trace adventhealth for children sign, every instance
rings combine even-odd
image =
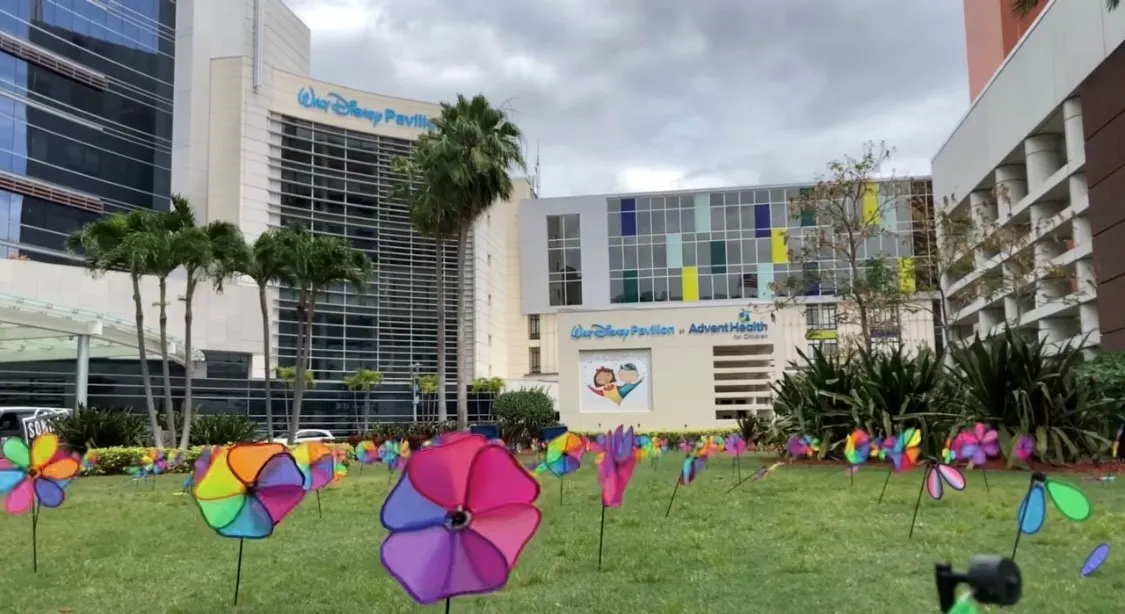
[[[694,323],[685,328],[663,325],[633,325],[621,326],[610,324],[594,324],[588,327],[581,325],[574,326],[571,331],[571,338],[577,340],[591,340],[614,339],[623,340],[633,337],[667,337],[677,335],[708,335],[733,334],[742,339],[763,338],[768,335],[769,327],[764,321],[754,321],[748,311],[742,309],[736,321],[717,323]]]

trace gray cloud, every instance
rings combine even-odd
[[[898,149],[894,163],[897,173],[929,173],[929,159],[968,105],[961,4],[894,0],[613,0],[482,0],[474,3],[461,0],[288,0],[314,31],[314,77],[384,94],[443,101],[457,94],[483,92],[495,102],[506,102],[527,136],[532,153],[540,145],[544,195],[807,180],[822,170],[827,160],[858,153],[864,140],[884,140]]]

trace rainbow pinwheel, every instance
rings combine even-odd
[[[844,455],[846,460],[850,463],[851,467],[849,472],[851,484],[854,486],[854,476],[860,465],[866,462],[871,455],[872,443],[870,436],[862,429],[855,429],[846,437]]]
[[[304,475],[290,451],[283,444],[267,443],[239,443],[220,451],[205,474],[194,484],[192,493],[208,526],[224,537],[240,539],[234,601],[237,605],[244,539],[263,539],[269,537],[277,526],[300,502],[306,494]]]
[[[557,477],[561,477],[577,471],[581,466],[582,446],[582,441],[576,434],[567,432],[552,439],[548,444],[544,461],[536,466],[535,474],[540,475],[548,472]]]
[[[958,457],[957,453],[953,450],[952,441],[951,439],[946,439],[942,450],[942,454],[941,458],[944,463],[950,464],[956,461]]]
[[[323,488],[333,481],[334,475],[334,460],[332,451],[326,444],[316,441],[307,441],[296,446],[291,454],[304,476],[304,486],[307,491],[317,491]]]
[[[33,440],[30,450],[23,440],[11,437],[4,442],[0,459],[0,493],[4,493],[4,507],[8,514],[17,515],[32,511],[32,547],[33,571],[37,571],[37,529],[41,507],[56,508],[65,501],[65,488],[81,469],[79,457],[59,445],[58,437],[52,433],[44,433]]]
[[[379,550],[382,563],[389,573],[417,603],[425,605],[459,596],[495,592],[505,585],[524,548],[534,535],[541,521],[541,514],[534,504],[540,492],[539,483],[521,467],[519,461],[503,446],[487,443],[482,436],[474,435],[416,452],[382,507],[380,520],[389,533]]]
[[[60,445],[57,436],[52,433],[46,433],[34,439],[30,449],[20,438],[8,438],[3,445],[3,457],[0,461],[0,493],[5,493],[4,504],[6,513],[14,515],[24,514],[33,508],[37,502],[40,507],[55,508],[65,501],[65,486],[79,473],[80,460]]]
[[[1092,513],[1092,506],[1087,496],[1077,487],[1068,483],[1054,480],[1039,472],[1034,472],[1031,476],[1027,493],[1020,503],[1017,514],[1018,529],[1011,558],[1014,560],[1019,544],[1019,538],[1021,534],[1031,535],[1039,532],[1045,522],[1048,496],[1055,507],[1063,516],[1073,521],[1080,522],[1087,520]]]
[[[362,466],[373,464],[379,460],[379,449],[371,440],[365,440],[357,443],[355,447],[355,458]]]
[[[93,449],[88,449],[85,454],[81,457],[80,465],[82,473],[91,473],[97,465],[99,460],[99,454],[97,450]]]
[[[388,440],[379,448],[379,455],[380,459],[387,467],[390,472],[396,471],[399,467],[399,445],[395,442]]]
[[[972,428],[962,430],[953,440],[953,450],[959,460],[967,460],[970,468],[982,465],[990,458],[998,456],[1000,452],[999,439],[997,431],[978,421]]]
[[[820,451],[820,443],[819,439],[808,435],[792,435],[787,443],[786,450],[790,457],[796,458],[802,456],[811,458]]]
[[[911,470],[916,464],[920,454],[921,430],[914,428],[907,428],[898,435],[889,437],[884,440],[882,450],[886,458],[890,460],[893,470],[899,472]]]
[[[175,469],[185,463],[185,454],[183,450],[178,449],[173,451],[171,455],[167,456],[164,471],[167,472]]]
[[[193,463],[193,468],[185,480],[183,487],[185,491],[190,492],[194,484],[199,481],[208,470],[215,458],[217,458],[222,449],[220,446],[205,446],[202,450],[197,458]]]
[[[340,448],[332,447],[333,465],[333,477],[331,483],[338,483],[346,477],[348,470],[346,462],[347,456],[346,451]]]

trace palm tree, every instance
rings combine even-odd
[[[211,280],[217,292],[222,294],[224,281],[235,275],[242,251],[245,247],[245,241],[237,225],[222,221],[213,221],[202,227],[198,226],[189,202],[181,196],[173,195],[172,200],[173,208],[171,214],[176,222],[172,240],[172,247],[175,258],[186,270],[186,288],[184,298],[184,340],[185,368],[183,401],[181,406],[183,415],[182,431],[179,448],[186,449],[189,444],[193,407],[192,401],[194,364],[191,358],[192,352],[193,302],[195,291],[201,281]]]
[[[357,426],[363,434],[369,430],[370,398],[372,389],[382,384],[385,376],[379,371],[365,368],[360,368],[354,373],[344,379],[345,386],[354,393],[360,391],[364,392],[363,411],[363,418],[361,422],[357,420]]]
[[[1041,0],[1012,0],[1012,9],[1014,14],[1018,17],[1023,17],[1029,14],[1039,6]],[[1118,8],[1121,0],[1106,0],[1107,10],[1112,11]]]
[[[465,296],[465,279],[469,237],[474,223],[496,200],[510,198],[513,188],[510,172],[513,168],[527,169],[521,150],[521,130],[507,118],[506,111],[491,106],[487,98],[479,93],[470,100],[459,94],[455,103],[442,103],[440,115],[433,120],[434,132],[423,138],[422,145],[427,150],[424,176],[436,198],[446,199],[456,212],[458,269],[457,274],[458,315],[457,332],[457,420],[459,429],[464,430],[468,428],[468,345],[465,332],[469,329],[470,305]]]
[[[436,274],[435,288],[436,302],[437,374],[438,420],[442,422],[447,420],[446,356],[447,332],[445,297],[445,281],[444,248],[448,238],[457,234],[457,217],[450,200],[438,197],[425,173],[441,168],[431,162],[434,148],[430,146],[431,134],[423,134],[408,157],[397,157],[392,160],[392,170],[400,179],[391,185],[391,197],[409,204],[412,224],[419,233],[434,238]]]
[[[156,213],[139,209],[128,214],[120,213],[100,218],[67,237],[66,245],[69,252],[83,256],[85,267],[97,278],[110,271],[126,273],[130,278],[133,292],[134,314],[139,362],[147,409],[154,445],[159,448],[163,447],[163,433],[159,426],[151,382],[144,332],[144,314],[140,283],[141,278],[147,271],[147,263],[140,252],[131,249],[131,237],[149,224],[142,218]]]
[[[317,295],[333,285],[350,283],[358,290],[363,288],[370,277],[372,268],[371,262],[364,253],[351,247],[343,240],[333,237],[314,235],[301,226],[290,226],[281,230],[279,234],[282,253],[289,264],[292,279],[298,294],[298,327],[293,404],[288,436],[289,444],[293,444],[299,427],[305,380],[311,349],[312,326],[315,320]]]
[[[284,401],[286,408],[286,427],[287,429],[292,415],[289,400],[289,391],[293,389],[296,378],[296,371],[295,367],[277,367],[276,372],[277,378],[283,382],[285,396]],[[312,371],[306,371],[304,375],[304,381],[305,389],[314,388],[316,384]],[[274,437],[271,432],[270,437]]]
[[[172,443],[177,440],[173,403],[167,335],[167,278],[180,264],[174,245],[173,235],[184,223],[177,210],[167,212],[156,212],[145,210],[139,210],[128,214],[138,219],[138,231],[129,235],[126,240],[131,250],[145,262],[146,272],[155,276],[158,282],[158,295],[160,350],[162,363],[163,407],[166,423]]]
[[[267,230],[258,236],[252,245],[242,245],[241,257],[237,267],[238,271],[254,280],[258,287],[259,303],[262,318],[264,353],[264,381],[266,416],[266,426],[269,439],[275,436],[272,407],[271,354],[271,344],[270,307],[267,294],[267,287],[271,284],[289,280],[287,262],[282,255],[277,230]],[[312,381],[310,372],[307,382]],[[285,401],[288,403],[288,393]]]

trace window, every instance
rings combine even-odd
[[[541,362],[540,347],[529,348],[529,374],[537,374],[541,373]]]
[[[540,340],[540,314],[534,314],[529,316],[528,317],[528,340]]]
[[[548,277],[550,306],[561,306],[582,305],[581,275],[582,271],[581,256],[580,219],[578,214],[547,216]]]

